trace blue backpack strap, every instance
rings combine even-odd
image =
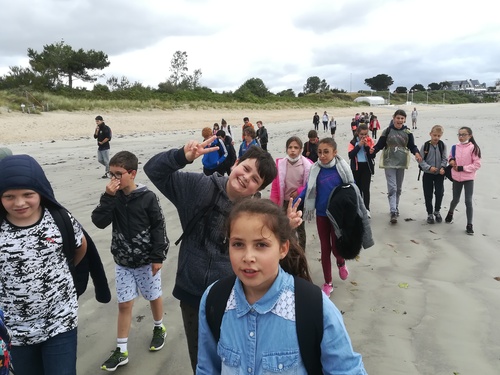
[[[294,275],[295,297],[296,329],[302,360],[307,371],[311,375],[322,374],[321,353],[321,343],[323,336],[323,311],[322,292],[319,287],[308,281]]]

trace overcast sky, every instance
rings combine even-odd
[[[110,66],[102,72],[107,76],[127,77],[131,82],[137,81],[155,88],[170,76],[170,61],[175,51],[187,51],[189,75],[196,69],[202,70],[201,84],[219,92],[235,90],[249,78],[261,78],[273,93],[290,88],[299,94],[308,77],[318,76],[332,87],[355,91],[368,88],[363,80],[384,73],[394,78],[393,90],[398,86],[410,87],[418,83],[427,87],[428,83],[467,79],[476,79],[490,87],[500,76],[500,24],[492,0],[477,0],[463,4],[454,0],[216,0],[16,0],[0,10],[0,75],[6,74],[11,66],[28,66],[27,48],[43,51],[43,45],[64,41],[75,49],[93,49],[102,51],[109,55]],[[82,86],[82,81],[76,81],[75,86]]]

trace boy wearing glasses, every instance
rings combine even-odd
[[[164,345],[166,330],[162,320],[163,314],[161,280],[161,268],[169,247],[164,217],[157,196],[144,185],[135,183],[139,161],[135,155],[127,151],[121,151],[111,158],[109,171],[107,175],[110,179],[98,205],[92,213],[92,221],[99,228],[103,229],[112,223],[112,235],[111,250],[115,262],[117,299],[119,308],[117,335],[117,348],[100,368],[109,371],[115,371],[117,367],[128,363],[128,352],[127,345],[132,316],[133,303],[139,291],[145,299],[149,300],[154,322],[153,337],[149,346],[149,351],[159,351]]]

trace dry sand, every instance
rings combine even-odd
[[[440,124],[446,128],[443,139],[449,146],[456,141],[459,126],[470,126],[483,152],[482,167],[478,172],[474,195],[474,236],[465,235],[465,207],[463,201],[458,205],[454,224],[427,224],[421,182],[417,181],[418,168],[414,160],[406,174],[400,206],[401,216],[398,224],[390,226],[383,170],[377,169],[372,186],[371,222],[376,246],[362,252],[359,261],[349,262],[350,276],[345,282],[334,276],[333,301],[344,314],[344,318],[355,349],[363,355],[368,374],[496,375],[500,374],[500,282],[493,278],[500,276],[499,186],[496,137],[500,128],[500,106],[496,104],[436,106],[415,105],[419,111],[418,128],[414,133],[418,146],[427,140],[431,125]],[[158,152],[182,145],[191,138],[200,138],[200,129],[224,118],[240,133],[241,118],[248,115],[254,124],[259,118],[264,122],[270,135],[269,149],[275,158],[284,155],[285,141],[290,135],[300,135],[305,141],[307,132],[312,126],[312,110],[254,111],[169,111],[93,113],[45,113],[41,115],[0,114],[0,146],[8,145],[14,152],[31,154],[42,164],[59,200],[74,214],[94,238],[100,250],[114,295],[114,265],[109,251],[110,229],[99,230],[91,223],[90,215],[107,183],[101,179],[103,168],[96,160],[96,144],[92,137],[95,115],[101,114],[114,131],[110,154],[125,149],[136,153],[142,163]],[[168,334],[166,345],[160,352],[150,353],[147,349],[152,329],[151,313],[147,301],[137,299],[129,341],[130,363],[117,370],[120,374],[190,374],[190,368],[178,301],[171,296],[176,271],[178,248],[173,243],[181,234],[176,212],[167,199],[160,196],[167,222],[167,231],[172,244],[162,272],[163,278],[165,318]],[[96,303],[92,285],[81,298],[79,314],[78,373],[82,375],[103,373],[99,368],[115,346],[117,306],[115,297],[108,305]],[[326,108],[338,121],[337,139],[340,155],[345,156],[350,135],[350,120],[354,113],[363,110],[374,111],[384,128],[388,123],[396,107],[373,107],[344,109]],[[319,244],[314,223],[307,223],[308,240],[307,251],[315,283],[321,285],[323,281],[319,258]],[[443,212],[447,211],[451,196],[451,183],[446,180]],[[156,191],[140,167],[138,179]],[[201,172],[201,162],[197,161],[186,169]],[[409,113],[414,106],[400,106]],[[268,197],[270,189],[265,189],[262,197]],[[324,109],[318,108],[320,116]]]

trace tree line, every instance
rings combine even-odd
[[[9,67],[10,71],[0,78],[0,90],[20,89],[41,92],[58,92],[67,93],[73,91],[89,91],[85,88],[74,88],[74,81],[79,80],[83,82],[92,83],[104,76],[101,71],[110,65],[108,55],[102,51],[75,49],[63,41],[44,45],[41,53],[29,47],[27,53],[29,60],[29,67],[15,66]],[[126,76],[119,77],[111,76],[106,79],[106,84],[94,84],[92,92],[101,97],[106,93],[135,92],[145,92],[165,94],[172,94],[182,91],[190,91],[206,93],[214,93],[211,89],[200,85],[202,74],[201,69],[195,69],[191,75],[188,68],[188,56],[186,52],[176,51],[171,60],[169,70],[171,74],[164,82],[160,82],[156,88],[145,86],[140,82],[130,82]],[[346,90],[330,87],[326,80],[316,76],[308,77],[301,93],[296,94],[293,89],[286,89],[275,94],[271,92],[260,78],[252,78],[246,81],[235,91],[221,94],[232,95],[237,100],[244,100],[273,97],[284,98],[304,97],[310,94],[347,94]],[[366,78],[364,82],[372,91],[388,91],[394,80],[388,74],[380,74],[370,78]],[[438,83],[430,83],[426,88],[421,84],[415,84],[409,90],[413,92],[422,91],[444,90],[452,86],[448,81]],[[410,91],[405,87],[399,86],[393,92],[398,93],[405,93]]]

